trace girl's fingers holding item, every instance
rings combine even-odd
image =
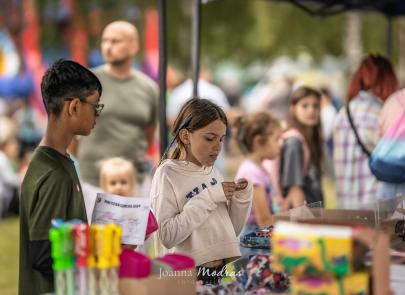
[[[222,182],[222,184],[223,190],[225,195],[228,200],[231,198],[235,191],[235,188],[236,186],[234,182]]]
[[[247,187],[248,183],[248,181],[244,178],[240,178],[242,179],[238,179],[236,185],[236,189],[237,191],[242,190],[243,190]]]
[[[231,191],[233,190],[234,192],[236,185],[234,182],[223,182],[222,185],[223,189],[227,191]]]
[[[223,187],[235,187],[236,186],[235,182],[231,181],[233,182],[222,182]]]

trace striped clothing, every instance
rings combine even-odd
[[[345,208],[360,208],[375,201],[378,187],[378,182],[372,174],[369,168],[368,159],[357,142],[356,138],[348,120],[345,107],[340,110],[335,122],[334,139],[334,163],[336,178],[337,206]],[[382,102],[369,92],[361,91],[350,103],[350,108],[354,124],[361,140],[370,152],[373,150],[380,137],[378,118],[382,107]]]

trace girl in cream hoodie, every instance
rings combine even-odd
[[[221,150],[227,127],[227,119],[222,109],[210,101],[205,99],[193,98],[183,106],[173,126],[174,140],[177,144],[174,150],[167,159],[167,152],[163,157],[162,161],[153,178],[151,193],[152,207],[156,215],[159,227],[155,244],[157,255],[162,255],[173,252],[183,253],[194,258],[197,265],[197,278],[205,283],[217,284],[225,264],[240,256],[239,243],[237,238],[245,224],[250,211],[252,195],[252,186],[245,179],[241,179],[236,182],[224,182],[222,176],[213,165]]]

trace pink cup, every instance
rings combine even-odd
[[[152,264],[151,260],[146,256],[140,253],[128,248],[124,248],[120,256],[120,260],[119,277],[122,278],[144,278],[149,276],[151,272]]]
[[[166,264],[170,265],[173,270],[181,270],[193,268],[195,267],[195,261],[191,257],[180,254],[176,254],[175,253],[171,254],[168,254],[162,257],[159,257],[155,259]]]

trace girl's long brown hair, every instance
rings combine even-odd
[[[311,159],[318,169],[321,169],[321,164],[323,153],[323,142],[321,128],[321,123],[320,118],[317,125],[313,127],[313,131],[310,136],[306,131],[308,127],[299,122],[295,116],[291,115],[289,123],[289,126],[298,130],[303,136],[310,150],[311,155]],[[320,101],[321,97],[321,93],[314,89],[309,87],[300,87],[292,93],[290,100],[291,106],[295,106],[301,99],[312,96],[316,98]]]
[[[172,159],[179,159],[182,150],[185,151],[185,146],[178,136],[180,130],[185,128],[191,132],[191,133],[208,125],[218,119],[222,121],[228,129],[228,123],[227,118],[223,110],[217,105],[210,100],[198,98],[197,97],[191,99],[183,105],[172,127],[171,133],[175,142],[177,143],[175,148],[172,153],[166,152],[162,157],[160,163],[167,158]]]

